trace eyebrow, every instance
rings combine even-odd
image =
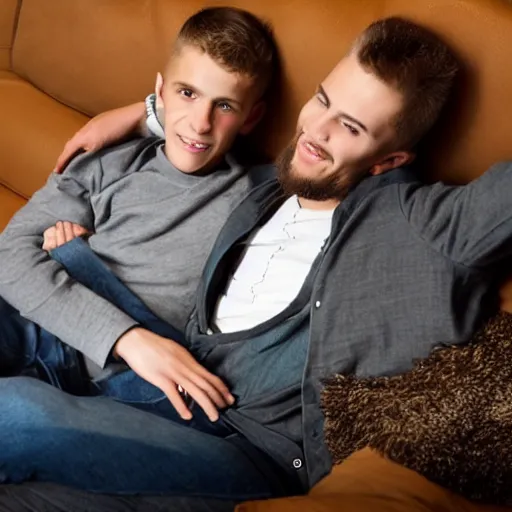
[[[339,115],[342,118],[347,120],[360,127],[363,131],[367,133],[369,132],[366,126],[361,122],[355,118],[344,112],[340,112]],[[318,93],[322,95],[325,100],[327,107],[331,107],[331,101],[322,85],[318,85]]]
[[[173,85],[179,87],[192,90],[201,94],[204,94],[198,88],[184,82],[178,82],[173,82]],[[213,101],[216,102],[226,102],[233,103],[239,106],[240,107],[242,106],[241,102],[232,98],[226,97],[221,97],[217,98],[214,98]]]

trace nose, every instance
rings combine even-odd
[[[322,143],[327,143],[330,138],[330,124],[331,120],[327,113],[315,113],[309,118],[307,124],[306,122],[304,126],[306,133],[316,141]]]
[[[200,103],[196,105],[192,114],[191,123],[192,128],[194,132],[200,135],[205,134],[210,132],[212,128],[212,106],[205,102],[206,103]]]

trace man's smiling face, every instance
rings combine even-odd
[[[180,171],[187,173],[208,171],[217,164],[231,147],[237,135],[248,133],[260,118],[258,111],[262,103],[258,101],[259,89],[252,78],[226,69],[214,60],[209,55],[193,45],[183,45],[173,58],[166,72],[163,83],[157,83],[157,94],[159,102],[163,105],[166,142],[165,151],[168,158]]]
[[[348,186],[369,173],[378,174],[404,163],[409,155],[405,152],[397,152],[393,144],[398,138],[393,124],[401,110],[404,102],[402,95],[398,90],[380,80],[361,66],[356,56],[353,52],[343,59],[325,79],[313,97],[303,108],[299,117],[296,136],[292,144],[284,154],[281,164],[280,174],[285,190],[313,200],[340,199],[345,195]]]

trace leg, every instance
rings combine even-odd
[[[230,500],[221,500],[209,498],[168,496],[121,496],[94,494],[54,484],[35,482],[29,482],[19,485],[0,485],[0,512],[7,512],[133,512],[234,512],[236,503]]]
[[[13,307],[0,297],[0,376],[6,376],[17,375],[24,369],[29,367],[35,363],[37,348],[39,340],[39,331],[36,325],[22,317]]]
[[[227,438],[214,436],[117,402],[107,397],[74,397],[35,379],[19,378],[0,379],[0,432],[0,483],[14,483],[29,480],[49,481],[96,492],[126,494],[165,494],[239,500],[265,498],[273,495],[273,485],[239,446]]]
[[[34,323],[21,316],[17,310],[0,297],[0,377],[7,377],[19,375],[30,376],[50,383],[55,386],[77,394],[86,394],[89,386],[77,351],[63,343],[57,338]]]

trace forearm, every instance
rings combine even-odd
[[[145,102],[141,101],[122,108],[125,123],[127,128],[127,132],[132,133],[137,136],[147,136],[149,132],[146,125],[146,109]]]
[[[100,181],[101,171],[90,164],[95,162],[94,157],[80,157],[84,165],[76,164],[63,176],[52,176],[45,187],[36,193],[28,204],[17,213],[0,236],[0,295],[20,311],[22,315],[30,319],[84,353],[97,363],[103,365],[114,343],[128,329],[136,323],[114,306],[71,278],[60,264],[52,260],[42,248],[43,231],[58,220],[69,220],[89,229],[93,228],[93,215],[87,195],[93,187],[90,183]]]
[[[12,237],[8,230],[0,239],[0,295],[19,310],[21,314],[55,335],[68,344],[82,352],[99,365],[103,366],[113,346],[119,337],[137,323],[110,303],[75,281],[70,277],[60,264],[50,259],[47,253],[39,248],[39,237]]]

